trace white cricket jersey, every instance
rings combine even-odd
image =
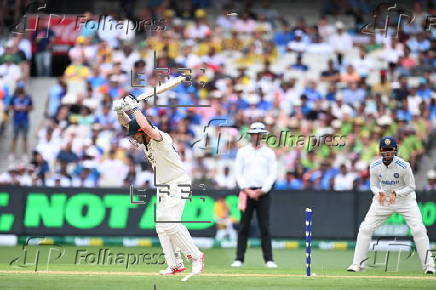
[[[184,167],[180,157],[178,153],[173,145],[172,139],[169,134],[158,130],[162,137],[162,141],[158,141],[151,139],[148,144],[144,144],[144,150],[145,154],[152,165],[156,175],[156,184],[166,184],[177,178],[184,176],[189,177]]]
[[[277,163],[274,151],[264,145],[257,149],[250,144],[238,149],[235,165],[235,168],[238,186],[242,189],[253,187],[260,187],[262,191],[267,192],[271,189],[273,184],[277,178]]]
[[[381,158],[371,163],[370,168],[370,176],[371,190],[376,196],[379,192],[383,192],[388,196],[392,191],[396,191],[397,198],[402,199],[416,199],[415,189],[416,189],[413,173],[409,163],[400,158],[395,156],[392,162],[387,167],[383,162]]]

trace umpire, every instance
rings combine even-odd
[[[248,131],[250,135],[251,140],[250,144],[240,148],[237,154],[235,167],[237,182],[240,189],[238,206],[241,211],[241,218],[238,236],[236,259],[231,265],[233,267],[240,267],[243,265],[250,225],[254,210],[256,210],[257,218],[261,234],[261,245],[266,267],[271,268],[276,268],[277,266],[273,261],[271,235],[269,225],[269,219],[271,199],[270,191],[277,177],[277,164],[275,154],[269,147],[261,144],[262,135],[268,133],[263,123],[259,122],[254,122]]]

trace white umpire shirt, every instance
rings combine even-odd
[[[242,189],[254,187],[260,187],[263,192],[268,192],[277,178],[277,163],[275,154],[272,149],[264,145],[257,149],[250,144],[238,149],[236,160],[235,169],[238,186]]]
[[[409,163],[400,158],[395,156],[392,162],[387,167],[383,162],[381,158],[370,164],[370,175],[371,191],[377,196],[379,192],[383,192],[387,195],[394,191],[395,191],[398,199],[416,199],[415,187],[415,182],[412,170]]]

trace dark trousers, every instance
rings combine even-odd
[[[254,210],[256,210],[257,217],[261,235],[261,245],[265,262],[269,261],[273,261],[272,252],[272,247],[271,234],[269,224],[270,207],[271,201],[271,196],[269,192],[261,197],[257,200],[252,199],[248,197],[246,208],[244,212],[241,212],[240,228],[238,233],[237,252],[236,259],[243,262],[246,249],[249,232],[250,225]]]

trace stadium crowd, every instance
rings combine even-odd
[[[424,27],[429,8],[417,1],[414,11],[416,18],[413,23],[403,26],[398,36],[384,37],[384,32],[361,34],[359,18],[353,19],[354,25],[346,25],[335,18],[346,11],[334,1],[335,5],[326,5],[317,23],[313,24],[303,17],[290,22],[272,7],[248,8],[237,14],[228,6],[216,17],[209,17],[208,10],[182,3],[177,9],[170,9],[168,2],[164,1],[152,9],[140,9],[135,17],[139,19],[154,18],[164,20],[165,30],[150,24],[149,31],[125,33],[105,30],[96,31],[83,26],[74,46],[67,52],[71,62],[53,87],[49,88],[44,123],[38,125],[37,144],[28,158],[15,154],[16,138],[12,141],[10,159],[12,166],[0,175],[0,184],[63,186],[135,186],[139,188],[153,188],[153,173],[142,152],[129,143],[111,108],[112,101],[129,93],[138,95],[145,89],[140,86],[153,86],[166,79],[158,68],[167,68],[170,76],[189,72],[193,77],[192,83],[186,83],[143,104],[143,112],[162,130],[170,133],[196,187],[232,189],[236,186],[233,165],[237,149],[247,140],[246,130],[250,123],[260,120],[266,124],[270,133],[264,141],[274,149],[278,157],[280,177],[274,186],[278,189],[369,190],[369,164],[378,155],[378,139],[384,135],[397,136],[400,145],[399,154],[417,170],[421,156],[431,147],[436,120],[435,72],[435,34]],[[31,42],[37,40],[16,35],[10,38],[0,52],[1,99],[4,113],[1,134],[10,121],[14,136],[27,136],[33,101],[25,89],[29,78],[29,64],[32,58]],[[429,189],[434,189],[436,175],[434,170],[429,172]],[[51,43],[37,44],[37,50],[45,52]],[[86,12],[88,21],[97,21],[99,16]],[[120,21],[132,21],[114,13],[111,18]],[[175,107],[181,105],[200,105],[208,107]],[[41,73],[50,72],[50,67],[40,68]]]

